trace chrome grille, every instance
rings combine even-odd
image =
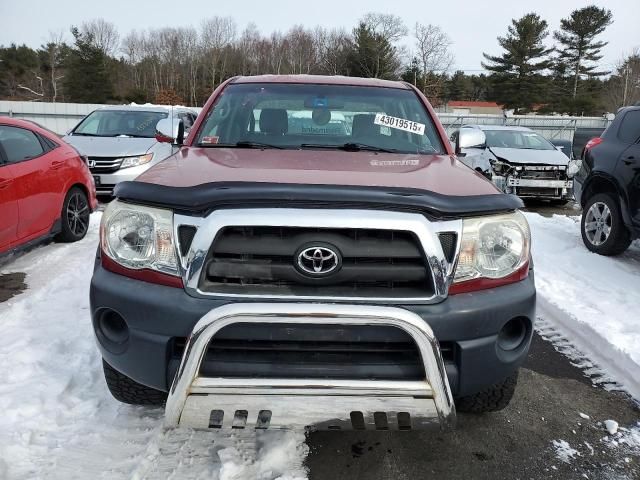
[[[428,269],[417,238],[410,232],[392,230],[256,226],[223,227],[212,244],[200,283],[200,290],[209,292],[239,294],[246,293],[277,295],[343,296],[376,297],[383,296],[394,297],[427,296],[433,293]],[[314,278],[304,275],[295,267],[297,254],[302,247],[313,244],[330,245],[340,252],[342,259],[341,268],[330,275]]]
[[[110,173],[118,171],[120,169],[123,159],[124,158],[118,157],[88,157],[88,162],[89,168],[92,173]]]

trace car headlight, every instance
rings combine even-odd
[[[123,161],[120,168],[125,168],[137,166],[145,164],[150,162],[153,157],[153,153],[149,153],[144,155],[131,157],[127,157],[123,158]]]
[[[567,174],[568,178],[571,178],[575,176],[580,170],[582,166],[582,160],[578,159],[576,160],[570,160],[567,169]]]
[[[125,267],[132,269],[150,269],[178,276],[177,260],[173,235],[173,213],[167,210],[123,203],[116,200],[108,205],[102,217],[101,224],[101,245],[103,252],[116,262]]]
[[[498,279],[506,277],[522,268],[529,261],[531,237],[528,223],[521,212],[515,213],[464,219],[459,258],[455,272],[454,283],[480,278]]]

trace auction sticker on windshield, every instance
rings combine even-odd
[[[374,120],[374,124],[388,127],[422,135],[424,135],[425,126],[424,124],[405,119],[394,117],[381,113],[377,113]]]

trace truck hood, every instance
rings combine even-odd
[[[491,151],[495,156],[512,164],[535,165],[567,166],[569,162],[569,158],[563,153],[557,150],[544,150],[522,149],[495,147],[491,147]]]
[[[489,195],[501,193],[491,182],[459,161],[455,156],[442,155],[392,154],[365,151],[353,152],[326,150],[295,150],[183,147],[179,152],[159,163],[138,177],[136,181],[171,187],[191,187],[211,183],[234,182],[288,184],[385,187],[418,189],[451,196]]]
[[[156,142],[155,138],[139,138],[117,137],[95,137],[67,135],[62,139],[71,145],[83,155],[93,157],[122,157],[142,155],[146,153]]]

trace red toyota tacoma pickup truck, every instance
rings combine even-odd
[[[102,218],[101,237],[90,293],[93,324],[108,386],[116,400],[136,404],[166,404],[167,424],[207,428],[270,428],[291,427],[377,429],[404,429],[454,425],[456,411],[487,412],[506,407],[515,390],[518,368],[527,355],[535,316],[535,290],[529,228],[517,197],[503,194],[479,174],[458,161],[428,100],[410,84],[372,79],[312,76],[260,76],[231,78],[213,93],[185,141],[181,122],[159,121],[157,139],[182,145],[178,152],[131,182],[120,183]],[[473,147],[483,142],[475,132],[459,135],[457,148]]]

